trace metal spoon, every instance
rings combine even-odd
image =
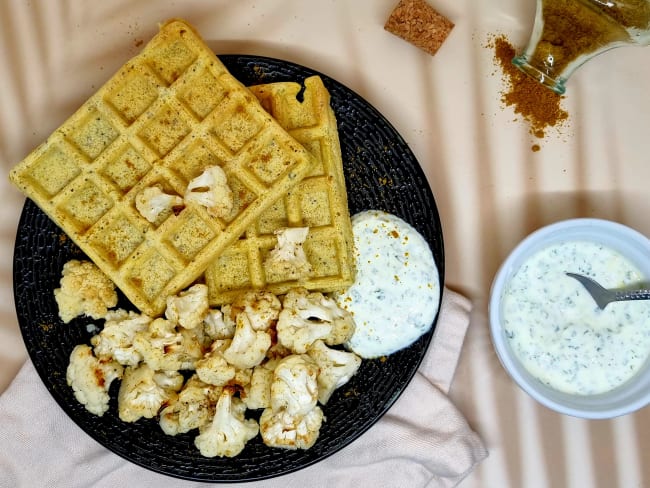
[[[581,283],[593,298],[600,309],[604,309],[609,303],[616,301],[639,300],[646,300],[650,299],[650,289],[645,288],[637,289],[607,289],[603,287],[598,283],[592,279],[582,275],[566,272],[566,275],[575,279]]]

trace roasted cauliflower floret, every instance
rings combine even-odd
[[[148,187],[136,195],[135,204],[137,210],[149,222],[154,223],[160,218],[164,218],[173,213],[174,209],[183,207],[184,203],[183,198],[177,195],[171,195],[163,192],[160,186],[154,186]]]
[[[233,192],[228,184],[227,177],[223,169],[219,166],[210,166],[203,173],[189,182],[184,197],[186,203],[196,203],[206,208],[211,215],[221,218],[227,218],[231,213],[234,205]]]
[[[274,411],[285,410],[291,415],[304,415],[315,407],[318,399],[318,389],[317,378],[319,371],[315,362],[308,355],[291,355],[279,361],[274,370],[270,391],[271,399],[271,406]]]
[[[208,295],[208,287],[203,284],[196,284],[174,296],[167,297],[165,316],[168,319],[187,329],[192,329],[202,324],[209,310]]]
[[[203,320],[204,330],[208,337],[213,340],[232,339],[234,336],[236,326],[236,322],[231,317],[229,305],[223,305],[222,310],[212,309],[209,310]]]
[[[304,288],[300,287],[290,290],[285,296],[283,302],[283,308],[280,313],[277,325],[278,341],[282,344],[296,353],[305,353],[310,346],[317,340],[323,340],[329,345],[341,344],[349,339],[354,332],[354,322],[350,313],[340,308],[335,301],[319,292],[309,292]]]
[[[355,375],[359,368],[362,361],[360,357],[354,353],[341,350],[336,350],[328,347],[321,341],[316,341],[307,352],[308,356],[313,359],[319,368],[319,372],[317,380],[318,388],[318,400],[321,404],[326,405],[334,390],[345,384]]]
[[[121,309],[107,312],[104,326],[100,333],[91,338],[91,343],[94,347],[94,352],[97,357],[103,359],[113,359],[125,366],[136,366],[142,359],[142,355],[134,348],[133,343],[136,333],[145,331],[152,320],[149,316]]]
[[[311,273],[312,268],[306,256],[303,245],[308,235],[309,227],[294,227],[290,228],[279,229],[273,232],[277,237],[277,244],[269,253],[264,262],[264,267],[267,274],[272,275],[278,275],[289,279],[298,280],[306,277]]]
[[[269,333],[265,331],[255,331],[251,325],[246,313],[241,313],[237,315],[237,322],[235,334],[229,347],[223,351],[223,356],[228,363],[242,370],[254,367],[262,362],[265,357],[267,351],[271,345],[271,337]]]
[[[63,322],[67,323],[77,316],[85,315],[95,319],[100,319],[104,318],[109,308],[116,307],[118,299],[114,283],[93,263],[89,261],[72,259],[64,264],[60,281],[60,287],[54,290],[54,296],[58,306],[58,313]]]
[[[182,374],[175,372],[157,373],[145,363],[135,367],[127,367],[119,389],[118,398],[118,412],[121,420],[127,422],[134,422],[141,418],[152,418],[157,415],[161,408],[169,402],[176,398],[176,392],[182,387],[183,381]]]
[[[209,350],[204,357],[197,362],[195,367],[198,377],[204,382],[212,385],[221,386],[225,385],[236,376],[236,367],[227,362],[223,355],[224,350],[230,346],[232,340],[226,339],[224,340],[218,340],[214,341]]]
[[[182,389],[185,381],[183,375],[178,372],[174,371],[156,371],[154,375],[154,380],[158,386],[165,389],[169,391],[177,392]]]
[[[210,421],[214,414],[214,409],[223,388],[201,382],[197,375],[193,375],[187,381],[178,394],[177,398],[164,408],[160,413],[159,423],[163,432],[168,435],[175,435],[188,432],[193,429],[202,427]]]
[[[253,419],[245,419],[246,406],[238,397],[232,397],[233,393],[230,388],[225,388],[222,392],[217,403],[214,417],[210,423],[200,428],[200,433],[195,439],[194,443],[204,457],[233,457],[239,454],[244,448],[247,442],[258,434],[259,430],[258,423]]]
[[[241,453],[247,442],[259,433],[267,446],[286,449],[309,449],[316,441],[325,418],[318,402],[325,406],[335,390],[350,380],[360,367],[361,358],[354,353],[328,347],[345,343],[355,330],[352,315],[322,293],[296,287],[280,298],[268,291],[252,291],[241,294],[232,303],[221,306],[220,310],[209,308],[207,285],[197,284],[168,299],[164,319],[121,309],[106,311],[103,330],[91,338],[92,348],[86,345],[77,346],[71,355],[67,373],[68,384],[73,388],[75,396],[91,412],[101,416],[108,409],[110,384],[116,378],[122,378],[117,399],[119,418],[127,423],[157,417],[161,428],[167,435],[176,435],[199,429],[193,442],[202,455],[208,457],[233,457]],[[246,418],[247,409],[261,411],[260,421]]]
[[[253,369],[250,382],[245,388],[242,397],[243,401],[249,409],[263,409],[271,406],[271,386],[273,379],[273,372],[277,361],[269,361],[257,366]]]
[[[76,346],[71,353],[66,373],[67,384],[72,388],[76,399],[90,412],[100,417],[108,410],[110,398],[108,391],[113,380],[121,378],[123,374],[123,367],[115,361],[110,360],[106,361],[100,360],[94,356],[91,347],[85,344]]]
[[[253,329],[257,331],[264,331],[268,329],[277,322],[282,305],[278,297],[272,293],[267,291],[248,291],[238,296],[232,303],[231,308],[234,313],[246,313]]]
[[[151,368],[157,371],[173,371],[194,369],[196,362],[203,357],[204,352],[200,337],[192,330],[177,328],[174,323],[163,318],[158,318],[150,322],[147,330],[136,333],[133,342],[134,348]]]
[[[268,408],[263,411],[260,418],[260,431],[264,444],[270,447],[290,449],[308,449],[314,445],[320,433],[320,429],[324,420],[324,416],[322,410],[317,406],[303,416],[297,416],[289,414],[286,410],[275,411],[271,408]]]
[[[267,352],[267,359],[276,361],[288,356],[294,354],[294,352],[279,342],[280,341],[275,340],[274,342]],[[272,334],[274,331],[277,339],[277,330],[272,330]]]

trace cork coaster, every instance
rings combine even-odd
[[[441,46],[455,25],[451,21],[439,13],[424,0],[401,0],[392,12],[385,25],[384,29],[423,50],[431,55],[435,54]]]

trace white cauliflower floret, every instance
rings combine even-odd
[[[223,353],[224,358],[232,365],[242,370],[254,367],[262,362],[265,357],[267,351],[271,345],[271,335],[266,331],[254,331],[247,316],[244,312],[237,315],[237,322],[235,334],[229,347]]]
[[[134,422],[141,418],[153,418],[166,403],[176,398],[176,391],[182,387],[183,381],[182,374],[175,372],[164,374],[158,374],[145,363],[135,367],[127,367],[119,389],[118,398],[118,412],[121,420],[127,422]]]
[[[137,333],[145,331],[152,319],[146,315],[120,309],[107,312],[104,326],[100,333],[91,338],[91,343],[94,347],[94,353],[98,358],[107,359],[113,359],[125,366],[136,366],[142,359],[141,354],[136,351],[133,345],[133,341]]]
[[[58,313],[63,322],[67,323],[77,316],[85,315],[97,319],[104,318],[109,308],[116,307],[118,299],[114,284],[93,262],[73,259],[64,264],[60,281],[60,288],[54,289],[54,296],[58,306]]]
[[[246,406],[240,399],[232,396],[232,391],[225,387],[218,401],[212,422],[201,428],[200,433],[195,439],[194,443],[203,456],[210,457],[233,457],[239,454],[244,448],[247,442],[258,434],[259,430],[258,423],[253,419],[245,419]]]
[[[175,296],[167,297],[165,315],[166,318],[178,324],[187,329],[192,329],[202,324],[205,317],[209,310],[208,295],[208,287],[204,284],[196,284]]]
[[[276,361],[295,353],[291,350],[276,340],[268,350],[266,355],[268,359]],[[271,333],[275,332],[277,339],[277,329],[273,329]]]
[[[317,405],[304,416],[297,416],[289,414],[286,410],[275,411],[271,408],[265,409],[261,415],[260,420],[260,431],[264,444],[271,447],[290,449],[308,449],[314,445],[320,433],[320,429],[324,420],[324,416],[322,411]]]
[[[101,417],[108,409],[110,399],[108,391],[113,380],[121,378],[123,374],[123,367],[117,362],[100,360],[94,356],[91,347],[85,344],[76,346],[71,353],[66,373],[67,384],[72,388],[76,399],[90,412]]]
[[[195,365],[197,376],[204,382],[213,385],[222,386],[226,384],[235,377],[236,372],[236,368],[227,362],[223,355],[223,351],[230,346],[232,340],[226,339],[224,340],[217,340],[213,342],[208,353],[201,359]]]
[[[292,355],[280,360],[274,370],[270,391],[271,399],[271,406],[274,411],[286,410],[291,415],[303,416],[317,405],[318,389],[317,378],[319,371],[315,362],[308,355]]]
[[[181,208],[184,204],[183,198],[177,195],[173,195],[167,194],[162,191],[161,186],[155,186],[147,187],[136,196],[135,203],[136,208],[141,215],[151,223],[155,223],[160,217],[164,217],[171,214],[175,208]]]
[[[228,184],[227,177],[223,169],[219,166],[210,166],[203,173],[189,182],[184,197],[186,203],[193,202],[205,207],[211,215],[221,218],[226,218],[231,214],[234,204],[233,193]]]
[[[319,292],[309,292],[303,287],[291,289],[284,297],[282,310],[277,323],[278,341],[283,345],[296,353],[305,353],[310,346],[317,340],[323,340],[329,345],[341,344],[350,338],[354,331],[354,322],[350,313],[340,308],[335,301]]]
[[[133,342],[134,348],[151,368],[157,371],[173,371],[194,369],[196,362],[202,358],[204,353],[200,337],[191,330],[181,328],[177,329],[174,323],[162,318],[158,318],[149,323],[147,330],[136,333]]]
[[[252,378],[253,368],[248,368],[246,369],[237,369],[234,377],[230,382],[229,380],[228,386],[231,386],[237,389],[237,391],[242,391],[249,386]]]
[[[318,401],[325,406],[335,389],[345,384],[355,375],[359,368],[362,361],[360,357],[354,353],[340,350],[336,350],[328,347],[321,341],[316,341],[306,353],[312,358],[319,368],[319,372],[317,380],[318,386]]]
[[[209,339],[204,334],[202,328],[198,327],[193,329],[185,329],[181,327],[177,327],[177,330],[180,334],[182,338],[181,345],[186,359],[184,360],[188,365],[180,369],[195,369],[195,363],[203,357],[210,344]],[[206,338],[208,341],[206,344]]]
[[[278,275],[288,279],[298,280],[304,278],[310,274],[312,269],[304,251],[303,245],[307,237],[309,229],[308,227],[281,228],[273,232],[277,237],[277,244],[269,253],[264,262],[264,266],[265,270],[268,275]]]
[[[263,364],[256,366],[253,370],[250,382],[245,388],[242,397],[243,401],[249,409],[261,409],[271,407],[271,386],[273,379],[273,370],[278,361],[268,361]]]
[[[181,334],[190,338],[198,345],[201,347],[203,352],[208,351],[211,345],[215,339],[209,336],[206,331],[204,325],[203,325],[190,329],[186,329],[180,326],[176,327],[181,333]]]
[[[257,331],[263,330],[267,330],[277,322],[282,305],[278,297],[272,293],[267,291],[248,291],[238,296],[233,302],[231,306],[232,310],[236,313],[246,313],[253,329]]]
[[[159,423],[163,432],[168,435],[175,435],[188,432],[193,429],[202,427],[211,421],[214,412],[214,408],[223,388],[201,382],[197,375],[193,375],[187,381],[178,394],[177,398],[161,411]]]
[[[230,306],[224,305],[221,310],[213,309],[209,310],[203,320],[205,332],[207,336],[213,340],[232,339],[235,331],[236,323],[230,316]]]
[[[177,392],[183,387],[185,379],[184,379],[183,375],[176,371],[156,371],[154,374],[154,380],[156,384],[165,389],[170,391]]]
[[[334,299],[317,292],[309,294],[312,300],[317,303],[323,315],[316,315],[316,317],[323,320],[327,320],[331,323],[332,327],[331,333],[324,339],[325,343],[330,346],[343,344],[351,338],[355,330],[355,324],[351,313],[340,307]]]

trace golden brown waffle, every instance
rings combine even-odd
[[[302,89],[300,83],[282,82],[249,87],[265,108],[288,132],[314,155],[317,163],[307,177],[284,197],[278,200],[246,231],[245,235],[234,243],[209,266],[205,275],[211,304],[216,305],[230,302],[240,291],[264,288],[276,294],[282,294],[298,284],[312,290],[332,291],[342,289],[352,284],[355,276],[353,239],[336,120],[330,104],[330,95],[319,76],[306,78],[302,103],[296,98]],[[298,282],[282,275],[266,276],[263,264],[270,250],[275,247],[277,240],[273,231],[285,227],[310,227],[304,250],[313,270],[308,277]]]
[[[163,311],[167,296],[175,294],[200,277],[209,263],[248,229],[261,213],[305,176],[314,164],[313,157],[270,117],[251,93],[230,74],[188,23],[172,19],[160,27],[160,31],[137,56],[130,60],[94,95],[41,145],[11,171],[11,180],[64,230],[73,240],[115,283],[141,312],[157,316]],[[149,186],[160,185],[166,193],[183,196],[188,182],[212,165],[220,165],[224,170],[234,194],[234,209],[228,217],[219,219],[210,216],[204,207],[192,203],[176,213],[168,211],[152,224],[140,215],[134,205],[136,195]]]

